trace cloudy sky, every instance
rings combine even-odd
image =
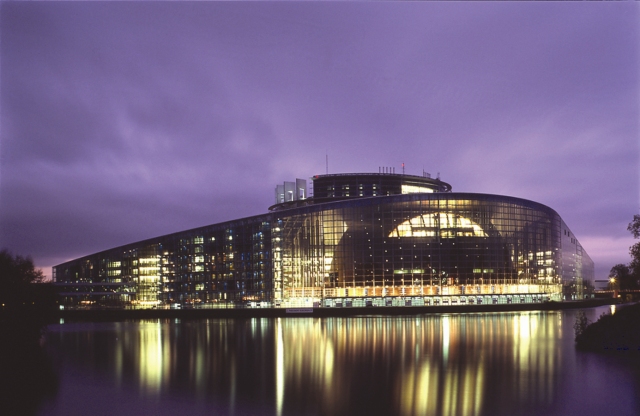
[[[596,263],[597,278],[603,278],[614,264],[629,261],[628,247],[634,242],[625,227],[640,210],[639,183],[639,87],[640,5],[635,2],[598,3],[458,2],[200,2],[188,3],[100,2],[0,2],[0,125],[0,245],[17,254],[29,254],[48,276],[53,264],[146,238],[265,212],[273,202],[275,184],[312,175],[328,172],[377,172],[381,165],[419,175],[425,170],[452,184],[454,191],[504,194],[533,200],[551,206],[563,217]]]

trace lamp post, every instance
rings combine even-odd
[[[609,283],[613,292],[613,297],[616,298],[619,296],[619,286],[618,281],[615,277],[611,277],[609,280]]]

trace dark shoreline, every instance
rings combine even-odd
[[[593,299],[578,301],[532,303],[516,304],[466,305],[390,307],[354,307],[332,308],[249,308],[219,309],[215,308],[207,309],[104,309],[62,310],[57,313],[57,319],[62,319],[66,322],[96,322],[150,319],[193,319],[226,318],[263,318],[286,317],[339,317],[362,316],[414,316],[424,314],[500,312],[527,311],[542,311],[589,308],[617,303],[615,299]]]
[[[588,324],[576,337],[576,347],[578,350],[602,353],[621,352],[640,352],[640,303],[626,304],[620,308],[612,315],[603,315],[596,321]]]

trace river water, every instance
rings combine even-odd
[[[618,352],[606,356],[574,351],[574,324],[578,313],[584,313],[591,322],[612,306],[575,311],[479,313],[383,317],[215,319],[197,320],[163,320],[108,323],[71,323],[49,326],[45,345],[59,379],[58,393],[41,406],[41,416],[106,415],[435,415],[640,415],[640,373],[633,357],[637,352]]]

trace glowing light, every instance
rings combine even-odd
[[[405,185],[403,184],[401,188],[401,193],[403,194],[418,193],[433,193],[434,191],[433,189],[426,187],[409,185]]]
[[[478,224],[467,218],[450,213],[433,213],[420,215],[405,221],[397,226],[389,235],[389,237],[435,237],[437,233],[442,237],[446,238],[461,237],[486,237],[487,235]]]
[[[284,363],[284,345],[282,324],[280,318],[277,318],[276,325],[276,415],[281,416],[283,407],[285,378]]]

